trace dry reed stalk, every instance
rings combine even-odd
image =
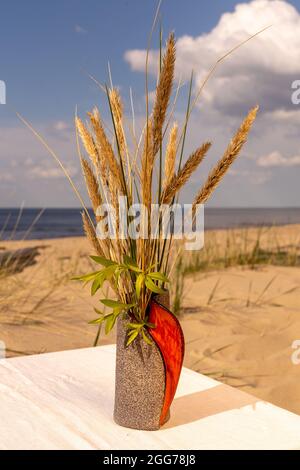
[[[156,91],[156,95],[153,110],[153,119],[152,117],[153,125],[153,154],[156,155],[160,147],[162,140],[162,132],[169,101],[171,94],[174,77],[175,59],[176,51],[174,34],[171,33],[167,41],[165,54],[163,60],[162,67]]]
[[[100,256],[110,257],[110,259],[118,261],[115,256],[117,252],[116,247],[112,244],[108,244],[106,240],[99,240],[96,235],[95,229],[87,216],[85,212],[82,212],[82,216],[83,226],[85,234],[96,254]],[[121,288],[121,291],[117,293],[121,298],[125,298]],[[110,284],[111,287],[117,294],[115,286],[111,281]]]
[[[126,146],[125,135],[123,125],[123,104],[119,92],[115,87],[109,91],[109,95],[112,109],[113,117],[115,122],[116,132],[118,140],[120,152],[121,156],[123,160],[126,152]]]
[[[104,253],[101,247],[98,239],[97,239],[95,230],[85,212],[82,212],[82,218],[84,231],[91,245],[95,251],[98,255],[102,256]]]
[[[95,138],[96,144],[99,149],[99,155],[101,155],[101,159],[99,163],[103,165],[107,163],[109,169],[113,175],[114,179],[114,185],[120,189],[120,191],[123,186],[122,181],[122,177],[120,167],[117,161],[110,142],[108,140],[103,127],[98,110],[94,109],[94,113],[89,113],[90,120],[95,134]]]
[[[166,188],[162,197],[162,204],[170,204],[173,198],[179,190],[180,190],[190,177],[191,175],[197,168],[202,161],[207,152],[211,146],[211,142],[206,142],[194,152],[190,156],[183,167],[178,173],[178,174],[173,176],[169,184]]]
[[[140,180],[142,203],[147,209],[147,213],[143,212],[141,218],[141,232],[145,234],[146,228],[149,235],[151,229],[150,225],[151,215],[152,189],[152,180],[154,164],[153,144],[152,135],[152,124],[150,120],[146,123],[146,127],[144,133],[144,144],[141,161],[141,175]],[[141,238],[137,243],[138,251],[137,255],[141,267],[144,271],[148,265],[149,246],[150,241],[148,236],[148,239]],[[141,300],[142,308],[144,308],[144,294],[142,291]]]
[[[98,126],[102,126],[99,110],[95,107],[94,108],[92,112],[93,117],[92,121],[90,115],[89,115],[91,122],[95,135],[95,142],[98,152],[98,162],[100,174],[100,176],[103,181],[107,181],[107,165],[108,167],[107,161],[98,140],[97,135],[95,128]]]
[[[255,119],[258,110],[258,106],[251,109],[225,151],[224,155],[210,173],[206,182],[196,196],[193,202],[193,210],[195,210],[196,205],[205,203],[211,194],[223,177],[228,169],[235,160],[246,141],[248,134]]]
[[[164,189],[164,191],[169,184],[174,175],[175,169],[176,151],[178,127],[177,123],[174,123],[172,128],[170,132],[169,139],[166,150],[165,163],[165,177],[163,185]]]
[[[76,126],[86,151],[91,159],[96,168],[97,166],[98,157],[97,154],[97,150],[93,139],[91,135],[84,124],[81,119],[76,116],[75,120]]]
[[[87,188],[92,205],[94,213],[96,217],[96,221],[98,219],[96,215],[98,207],[102,204],[102,200],[99,189],[99,186],[93,171],[89,164],[87,160],[83,158],[81,158],[81,163],[86,183]]]
[[[140,152],[140,151],[142,144],[145,140],[146,122],[141,132],[138,142],[135,142],[135,148],[134,153],[132,157],[131,166],[135,174],[137,175],[139,184],[141,181],[141,171],[139,167],[138,166],[138,159]],[[148,124],[150,124],[150,121],[148,121]]]
[[[177,102],[179,95],[179,93],[180,89],[185,85],[182,83],[182,79],[180,78],[177,86],[174,98],[168,117],[162,136],[162,141],[164,141],[164,139],[165,135],[169,128],[173,118]]]
[[[142,202],[149,210],[151,205],[152,195],[152,179],[154,164],[153,142],[152,137],[152,125],[150,120],[147,127],[145,131],[144,145],[142,157],[141,181],[142,191]]]
[[[117,141],[119,156],[121,159],[120,165],[122,172],[122,178],[125,179],[127,174],[128,179],[127,190],[127,194],[130,200],[132,200],[132,171],[134,171],[134,164],[131,159],[128,150],[126,136],[123,123],[124,121],[123,103],[119,92],[116,88],[112,88],[109,92],[109,99],[111,107],[112,117],[113,115],[115,133]]]
[[[159,203],[170,204],[176,194],[188,180],[203,159],[211,144],[206,143],[190,156],[185,165],[181,169],[181,159],[183,152],[189,116],[199,97],[200,93],[219,63],[227,57],[235,50],[250,39],[241,43],[226,54],[211,68],[191,106],[189,93],[187,113],[182,133],[178,143],[177,129],[171,131],[165,159],[165,179],[161,186],[162,144],[173,116],[173,108],[167,118],[167,113],[174,79],[175,57],[175,42],[173,33],[168,38],[157,84],[153,110],[150,120],[148,110],[148,58],[153,26],[149,40],[146,57],[146,122],[139,140],[135,136],[134,109],[133,113],[133,121],[134,151],[129,155],[123,124],[125,120],[120,95],[112,86],[110,92],[105,85],[100,87],[107,94],[114,130],[113,136],[118,146],[118,154],[114,153],[113,145],[107,137],[102,120],[97,109],[89,115],[92,130],[76,117],[76,126],[78,130],[76,137],[80,134],[84,146],[96,170],[95,174],[88,160],[82,163],[88,189],[94,209],[105,197],[117,207],[118,203],[116,199],[118,194],[125,194],[130,197],[130,206],[136,199],[148,208],[148,229],[150,234],[152,221],[151,204],[157,198],[152,195],[152,187],[158,190]],[[137,240],[107,239],[103,240],[97,237],[92,219],[87,211],[83,215],[83,225],[88,239],[97,253],[115,261],[123,262],[123,255],[128,254],[135,260],[144,272],[154,266],[168,274],[169,254],[172,247],[172,237],[168,248],[160,232],[157,241],[150,238]],[[255,108],[250,113],[228,147],[222,159],[211,172],[206,183],[197,195],[193,205],[205,202],[238,154],[245,141],[257,111]],[[134,295],[135,289],[132,279],[118,280],[115,286],[115,293],[125,302],[131,302]],[[77,189],[60,160],[31,125],[21,118],[48,150],[64,171],[83,207],[84,203]],[[138,303],[138,311],[141,318],[145,318],[147,305],[151,295],[150,289],[143,288]],[[160,153],[160,163],[157,181],[153,185],[152,181],[155,168],[155,156]],[[182,148],[177,174],[175,174],[176,146],[180,145],[182,140]],[[126,173],[123,166],[125,154],[127,158]],[[178,87],[173,107],[175,107],[179,86]],[[171,258],[174,267],[176,256]],[[158,7],[154,23],[155,24],[159,9]],[[136,161],[141,155],[141,163]],[[191,79],[190,92],[193,85]],[[139,148],[144,145],[143,151]]]
[[[114,178],[112,174],[110,174],[109,177],[110,197],[111,200],[110,201],[115,211],[115,215],[116,227],[117,235],[119,232],[120,225],[119,216],[119,210],[118,193],[116,189],[114,189]]]

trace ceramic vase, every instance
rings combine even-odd
[[[149,322],[155,324],[155,328],[148,329],[146,333],[151,340],[151,345],[145,342],[140,335],[127,347],[126,326],[128,319],[120,318],[117,325],[117,346],[114,420],[118,425],[141,430],[157,430],[167,422],[170,416],[170,408],[173,401],[181,372],[184,354],[184,339],[181,327],[177,319],[169,310],[169,295],[167,294],[152,297],[149,306]]]

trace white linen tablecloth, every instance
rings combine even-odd
[[[176,397],[172,405],[170,421],[159,431],[149,432],[126,429],[114,424],[113,417],[115,358],[115,345],[0,360],[0,449],[101,449],[105,450],[120,449],[182,449],[300,449],[300,416],[294,414],[265,402],[238,390],[220,383],[188,369],[183,370]]]

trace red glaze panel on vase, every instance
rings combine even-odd
[[[160,421],[160,425],[164,424],[167,418],[168,412],[175,395],[182,367],[184,354],[184,339],[181,327],[176,317],[166,308],[153,299],[150,303],[149,314],[149,322],[155,324],[157,328],[149,329],[149,333],[159,348],[164,361],[166,377],[165,394],[163,406]]]

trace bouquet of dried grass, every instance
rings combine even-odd
[[[190,95],[188,103],[187,116],[181,134],[175,121],[171,126],[172,112],[167,116],[174,80],[175,54],[175,42],[174,35],[170,34],[167,41],[165,51],[160,64],[160,69],[152,112],[148,113],[149,105],[147,96],[147,109],[144,127],[139,142],[135,137],[133,147],[129,144],[123,105],[119,91],[115,88],[105,88],[112,124],[113,138],[109,139],[103,121],[97,108],[87,114],[88,120],[86,124],[77,116],[76,121],[77,130],[88,158],[81,157],[82,168],[95,217],[93,221],[86,211],[82,215],[84,229],[95,253],[91,258],[102,267],[98,271],[79,277],[86,282],[92,282],[92,291],[93,295],[108,281],[117,298],[113,300],[101,299],[102,304],[113,310],[106,314],[96,309],[99,316],[93,323],[104,323],[107,334],[112,329],[119,315],[125,312],[128,317],[128,344],[141,334],[146,341],[150,339],[145,334],[145,328],[151,328],[147,318],[147,308],[152,295],[162,293],[168,281],[169,267],[169,255],[173,239],[162,238],[160,220],[153,222],[151,211],[153,203],[170,206],[203,160],[211,146],[211,142],[204,142],[183,162],[185,134],[190,112]],[[115,210],[117,229],[123,223],[119,217],[120,196],[126,197],[129,206],[140,202],[147,210],[140,221],[141,231],[145,236],[137,238],[119,236],[120,229],[114,238],[96,236],[95,223],[103,223],[103,214],[99,209],[103,203],[112,205]],[[251,127],[255,119],[258,108],[254,107],[248,114],[232,139],[219,162],[211,171],[204,185],[200,188],[193,201],[193,210],[199,204],[205,203],[238,155],[246,140]],[[158,233],[156,237],[148,236],[154,232]]]

